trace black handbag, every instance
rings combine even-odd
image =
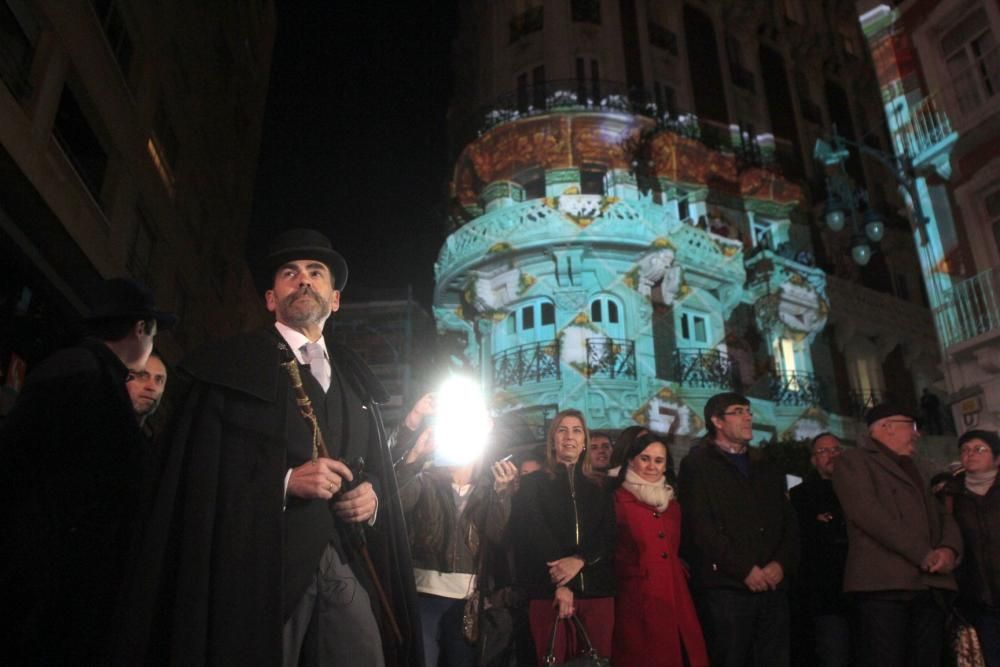
[[[583,624],[577,616],[573,615],[569,618],[575,623],[578,637],[582,638],[586,648],[584,652],[564,663],[558,663],[569,667],[610,667],[611,663],[607,657],[601,657],[593,646]],[[559,627],[562,620],[557,617],[554,622],[547,653],[544,659],[544,665],[555,665],[555,644]]]

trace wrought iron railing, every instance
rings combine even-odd
[[[539,382],[546,380],[556,380],[560,379],[559,348],[558,340],[525,344],[493,355],[493,385],[500,388]]]
[[[904,154],[911,160],[948,137],[952,132],[952,126],[943,106],[939,95],[933,94],[926,97],[916,105],[907,109],[901,106],[894,108],[896,130],[894,136],[897,154]]]
[[[699,388],[739,389],[739,378],[737,362],[727,354],[713,349],[688,348],[674,350],[674,377],[677,382],[682,385]]]
[[[988,332],[1000,329],[1000,267],[994,267],[953,286],[945,296],[943,304],[935,309],[935,317],[940,341],[945,348],[976,337]]]
[[[848,401],[847,410],[849,415],[854,417],[861,418],[872,408],[885,401],[885,397],[882,392],[873,390],[853,390],[848,393]]]
[[[648,117],[654,120],[657,131],[668,131],[700,142],[710,148],[731,153],[741,150],[745,152],[747,143],[756,143],[756,136],[746,137],[729,124],[698,117],[690,113],[682,113],[657,103],[656,95],[646,90],[620,82],[587,78],[552,80],[521,86],[495,99],[492,103],[480,107],[473,116],[455,120],[464,129],[459,133],[480,135],[499,125],[552,112],[573,111],[618,112]],[[777,168],[775,161],[779,156],[765,151],[758,159],[760,167]]]
[[[822,384],[817,376],[812,373],[793,371],[774,371],[769,380],[770,389],[773,400],[780,405],[827,407]]]
[[[587,371],[588,377],[607,377],[611,379],[621,378],[636,379],[635,341],[602,337],[587,339]]]

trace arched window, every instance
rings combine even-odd
[[[555,339],[555,308],[553,302],[547,299],[540,299],[519,304],[510,311],[497,331],[496,351],[502,350],[528,343],[549,341]]]
[[[600,295],[592,300],[590,306],[590,320],[601,328],[608,337],[619,338],[623,336],[624,328],[624,319],[622,313],[622,308],[618,300],[607,295]]]

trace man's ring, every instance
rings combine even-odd
[[[328,491],[332,493],[335,485],[332,483],[331,483],[328,488]]]

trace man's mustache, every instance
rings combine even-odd
[[[307,286],[304,286],[299,290],[287,296],[284,301],[286,305],[290,304],[299,298],[307,296],[315,300],[318,304],[322,305],[323,301],[317,293]]]

